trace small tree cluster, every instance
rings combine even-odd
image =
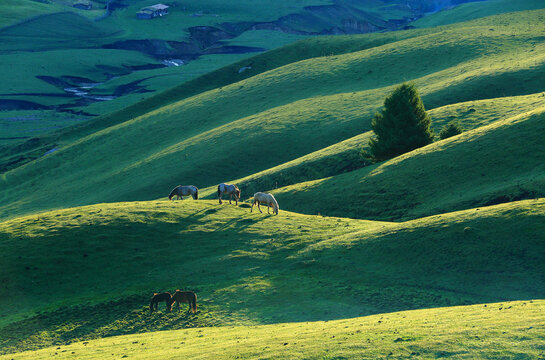
[[[370,154],[375,161],[380,161],[394,157],[423,146],[432,143],[434,135],[430,127],[431,123],[431,119],[426,112],[422,101],[414,84],[410,84],[404,83],[398,87],[385,99],[384,107],[381,111],[376,113],[372,121],[372,129],[376,135],[369,141],[370,149]]]
[[[443,127],[439,134],[440,140],[445,139],[462,133],[463,131],[463,127],[456,121],[451,121]]]

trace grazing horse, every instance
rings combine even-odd
[[[237,206],[239,201],[241,192],[237,186],[233,184],[229,184],[221,183],[218,187],[218,192],[219,203],[222,204],[222,200],[221,198],[223,193],[230,196],[229,201],[230,205],[231,203],[231,199],[234,197]]]
[[[195,201],[196,200],[198,199],[198,188],[192,185],[186,186],[179,185],[173,189],[170,193],[169,196],[169,200],[171,200],[175,196],[180,199],[183,200],[183,196],[186,196],[191,195]]]
[[[251,212],[253,212],[253,206],[257,203],[258,208],[261,213],[262,213],[261,209],[260,208],[260,203],[266,204],[267,206],[268,213],[270,213],[269,210],[269,206],[270,204],[273,208],[273,213],[278,214],[279,207],[277,202],[273,195],[271,194],[260,192],[258,192],[254,194],[254,198],[252,203]]]
[[[176,290],[176,292],[172,295],[171,299],[171,303],[173,306],[175,302],[177,306],[178,311],[180,308],[180,303],[188,303],[189,307],[188,311],[192,310],[193,314],[197,312],[197,296],[194,292],[190,291],[186,291]]]
[[[161,293],[154,293],[154,294],[151,299],[149,307],[151,312],[153,312],[154,308],[156,311],[158,308],[158,303],[161,302],[165,302],[166,304],[166,309],[169,313],[171,311],[171,307],[172,303],[171,299],[172,295],[168,292],[163,292]]]

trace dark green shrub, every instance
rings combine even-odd
[[[462,133],[463,131],[463,127],[456,121],[451,121],[443,127],[439,134],[440,140],[445,139]]]
[[[396,88],[385,100],[384,107],[381,111],[376,113],[372,121],[372,129],[376,135],[369,141],[370,149],[370,153],[375,161],[380,161],[394,157],[423,146],[432,143],[434,135],[430,127],[431,123],[431,119],[426,112],[422,101],[414,84],[410,84],[404,83]]]

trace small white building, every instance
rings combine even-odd
[[[142,8],[138,13],[137,11],[137,18],[142,19],[151,19],[157,17],[163,16],[168,14],[168,10],[169,6],[162,4],[156,4],[154,5]]]

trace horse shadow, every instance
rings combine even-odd
[[[246,228],[259,222],[269,217],[270,216],[255,218],[234,218],[224,223],[215,230],[222,231],[231,228],[238,233],[243,232]]]

